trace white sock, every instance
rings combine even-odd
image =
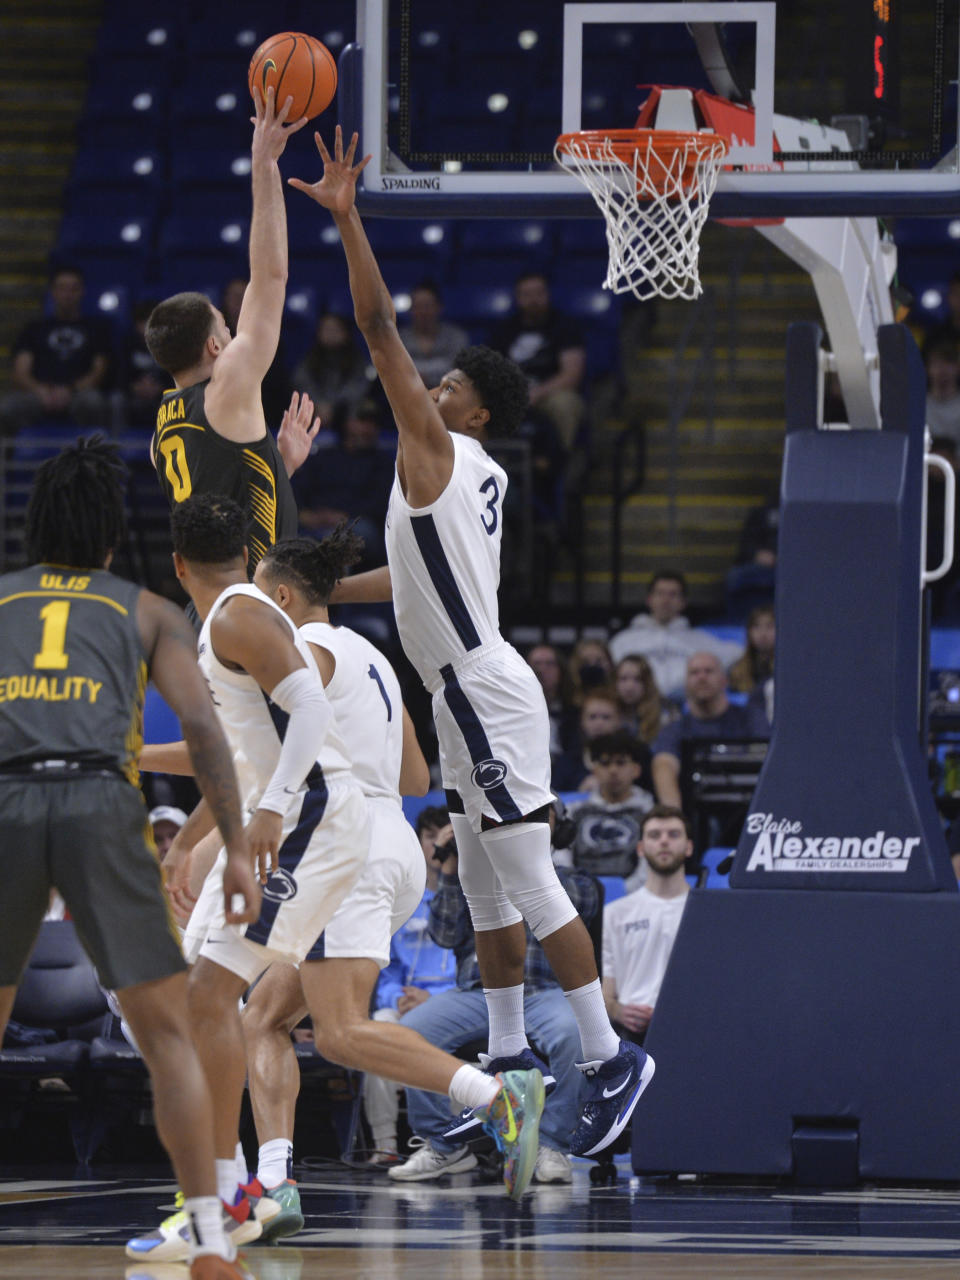
[[[599,978],[584,986],[565,992],[578,1026],[584,1062],[606,1061],[618,1054],[620,1045],[619,1038],[609,1022]]]
[[[265,1188],[275,1186],[292,1176],[292,1141],[284,1138],[278,1138],[262,1144],[259,1149],[257,1177]]]
[[[237,1180],[240,1185],[245,1185],[249,1180],[249,1173],[247,1166],[242,1144],[238,1140],[235,1150],[235,1160]]]
[[[488,1053],[492,1058],[517,1056],[528,1044],[524,1022],[524,987],[522,983],[512,987],[483,989],[489,1020],[489,1038]]]
[[[226,1238],[223,1223],[223,1211],[219,1197],[186,1197],[183,1207],[190,1221],[194,1240],[190,1252],[190,1258],[204,1254],[213,1254],[232,1260],[236,1255],[236,1251]]]
[[[227,1205],[234,1205],[238,1188],[237,1177],[237,1170],[235,1158],[231,1157],[230,1159],[215,1159],[218,1194]]]
[[[487,1106],[493,1101],[499,1091],[499,1086],[496,1079],[465,1063],[456,1072],[451,1081],[448,1092],[450,1097],[460,1109]]]

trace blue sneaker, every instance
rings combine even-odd
[[[589,1091],[581,1118],[570,1140],[570,1154],[578,1156],[592,1156],[609,1146],[626,1129],[638,1100],[654,1076],[655,1064],[653,1058],[637,1045],[621,1039],[619,1054],[606,1061],[597,1061],[575,1064],[587,1078]]]
[[[491,1058],[485,1054],[479,1054],[480,1068],[487,1074],[493,1076],[509,1071],[519,1071],[540,1070],[546,1097],[556,1089],[556,1080],[546,1064],[527,1047],[518,1056]],[[441,1135],[444,1143],[460,1145],[479,1136],[483,1124],[480,1109],[467,1107],[447,1127]]]
[[[535,1168],[539,1145],[539,1125],[545,1098],[543,1080],[539,1070],[509,1071],[495,1077],[502,1087],[488,1107],[480,1109],[483,1129],[495,1142],[503,1157],[503,1181],[511,1198],[519,1200],[529,1185]]]

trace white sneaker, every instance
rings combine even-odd
[[[533,1180],[538,1183],[561,1183],[568,1184],[572,1182],[572,1171],[569,1157],[562,1152],[541,1144],[538,1150],[533,1176]]]
[[[465,1172],[477,1167],[477,1159],[465,1144],[452,1152],[446,1153],[435,1150],[428,1141],[415,1137],[410,1142],[411,1147],[420,1146],[418,1150],[404,1163],[388,1169],[388,1178],[398,1181],[417,1181],[437,1178],[445,1174]]]

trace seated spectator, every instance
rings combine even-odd
[[[578,1118],[581,1075],[574,1064],[580,1053],[580,1040],[575,1018],[538,942],[528,929],[524,977],[524,1013],[526,1029],[538,1054],[547,1061],[557,1087],[547,1098],[540,1126],[540,1141],[533,1181],[571,1183],[568,1140]],[[450,827],[439,834],[438,843],[451,852],[441,866],[438,889],[430,905],[430,933],[436,944],[453,950],[457,961],[457,986],[423,1001],[402,1016],[401,1024],[417,1031],[435,1046],[452,1051],[476,1041],[487,1041],[490,1031],[469,911],[458,877],[458,861]],[[427,1180],[476,1167],[476,1158],[462,1137],[446,1135],[453,1126],[445,1096],[407,1088],[407,1111],[410,1127],[423,1144],[404,1164],[389,1169],[389,1178],[401,1182]],[[597,882],[584,874],[562,868],[557,870],[566,891],[588,926],[597,915],[600,901]],[[490,1058],[480,1057],[484,1069],[503,1070],[528,1049],[523,1045],[489,1040]]]
[[[743,621],[754,605],[767,603],[774,596],[779,528],[779,492],[774,492],[765,504],[752,508],[744,522],[736,561],[726,577],[726,595],[727,615],[731,621]]]
[[[496,327],[490,337],[490,346],[508,356],[517,363],[529,379],[531,408],[534,413],[544,415],[554,426],[564,449],[569,452],[575,440],[584,414],[582,386],[586,365],[586,352],[582,335],[574,322],[553,308],[547,278],[539,272],[528,272],[518,277],[514,284],[515,311]]]
[[[614,670],[614,662],[607,644],[602,640],[590,638],[583,638],[577,641],[568,659],[567,668],[572,701],[575,705],[580,706],[586,693],[600,687],[608,688],[612,682]]]
[[[642,741],[648,744],[652,742],[662,727],[674,717],[662,698],[648,661],[640,655],[628,655],[617,663],[614,674],[614,684],[620,704],[623,726]]]
[[[176,835],[187,820],[187,814],[180,808],[169,805],[160,805],[150,811],[148,818],[150,822],[159,860],[162,862]]]
[[[292,389],[282,333],[274,358],[261,384],[261,396],[266,423],[275,431],[291,398]],[[235,336],[240,312],[248,281],[245,277],[236,277],[225,284],[221,298],[221,310],[230,333]]]
[[[682,750],[684,742],[696,739],[731,740],[769,737],[769,725],[759,712],[751,708],[731,705],[727,696],[727,676],[721,660],[714,653],[695,653],[688,661],[686,681],[687,709],[680,718],[662,729],[652,746],[652,772],[657,803],[680,807]]]
[[[438,287],[433,281],[424,280],[412,290],[410,307],[406,321],[398,326],[398,332],[426,386],[432,388],[439,386],[443,375],[456,367],[456,357],[461,350],[469,345],[469,338],[465,330],[442,319],[443,303]]]
[[[555,791],[585,791],[595,784],[589,752],[590,742],[598,736],[615,732],[620,726],[619,702],[615,691],[609,687],[593,689],[585,694],[582,702],[577,736],[569,748],[560,756],[553,759],[551,785]]]
[[[660,692],[666,699],[682,701],[687,662],[693,652],[713,652],[726,665],[741,655],[744,646],[720,640],[704,631],[692,628],[685,614],[687,602],[686,582],[682,574],[661,570],[651,578],[646,601],[648,613],[636,615],[628,627],[611,638],[609,648],[615,661],[628,655],[639,654],[648,659]]]
[[[576,741],[579,713],[569,694],[569,678],[563,662],[556,648],[548,644],[539,644],[532,647],[526,655],[526,660],[540,683],[543,690],[550,720],[550,747],[551,759],[559,756]]]
[[[589,798],[571,803],[566,813],[576,829],[569,853],[570,860],[575,868],[593,875],[619,876],[626,880],[628,889],[638,888],[645,878],[646,867],[638,862],[638,847],[643,816],[654,806],[653,794],[638,784],[649,760],[649,752],[637,738],[623,728],[611,733],[598,736],[590,744],[594,794]],[[565,860],[561,855],[554,859],[561,866]]]
[[[690,823],[679,808],[657,805],[643,817],[640,838],[640,850],[647,872],[644,886],[604,907],[602,985],[609,1017],[622,1037],[642,1044],[650,1024],[689,893],[684,867],[693,850]]]
[[[72,267],[62,267],[53,272],[49,287],[51,313],[28,323],[14,342],[11,383],[15,389],[0,400],[0,432],[10,435],[39,419],[55,419],[81,425],[104,425],[107,421],[107,404],[104,396],[112,350],[112,333],[108,322],[99,317],[83,315],[84,279],[82,272]]]
[[[956,343],[945,339],[930,345],[926,353],[927,384],[926,423],[933,436],[947,437],[960,444],[960,354]]]
[[[328,311],[318,319],[314,343],[294,370],[293,379],[296,388],[309,394],[315,403],[316,411],[325,427],[331,426],[337,415],[354,410],[371,396],[371,381],[367,372],[367,363],[355,341],[353,327],[344,316]]]
[[[116,398],[118,404],[120,421],[127,427],[153,428],[162,392],[170,385],[170,379],[154,360],[147,347],[144,334],[147,321],[156,304],[151,299],[137,303],[133,311],[132,326],[125,338],[121,367],[118,372]]]
[[[752,610],[747,621],[747,647],[742,657],[729,667],[728,674],[728,687],[736,692],[749,693],[773,675],[775,651],[775,613],[773,605],[760,605]]]
[[[425,893],[416,911],[391,939],[390,964],[382,970],[374,996],[373,1020],[395,1022],[431,996],[451,988],[456,983],[456,961],[451,951],[434,943],[428,932],[429,907],[438,886],[437,842],[444,829],[450,830],[447,809],[428,805],[418,813],[415,827],[425,857],[427,876]],[[400,1084],[367,1073],[364,1083],[364,1111],[373,1136],[374,1151],[369,1163],[377,1167],[399,1163],[397,1134]]]
[[[356,531],[366,542],[363,565],[380,565],[385,558],[384,523],[394,475],[394,457],[379,447],[381,420],[378,406],[373,401],[364,401],[345,416],[338,445],[315,450],[296,474],[293,482],[302,529],[321,539],[345,519],[356,520]]]

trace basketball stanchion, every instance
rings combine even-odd
[[[605,220],[609,259],[605,287],[618,294],[629,292],[642,301],[656,296],[693,300],[702,294],[698,265],[700,237],[728,144],[724,138],[710,131],[685,132],[644,128],[577,131],[561,135],[555,143],[555,160],[587,186]]]

